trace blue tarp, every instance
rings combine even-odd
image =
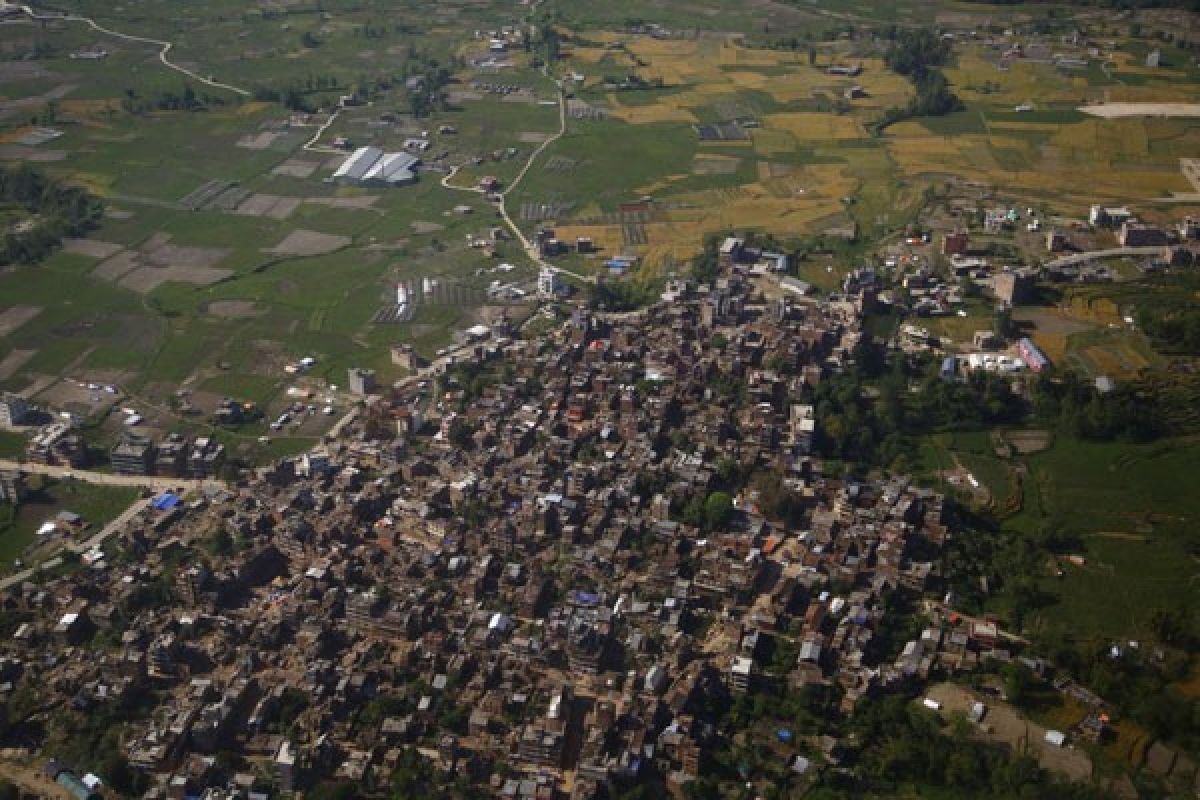
[[[182,501],[177,495],[169,492],[165,492],[152,500],[151,505],[155,510],[164,511],[172,509],[179,505]]]
[[[582,605],[596,605],[599,601],[599,595],[592,593],[581,591],[575,591],[574,596],[576,602]]]
[[[779,729],[776,733],[777,738],[782,742],[787,743],[791,741],[793,737],[791,731],[788,729]]]

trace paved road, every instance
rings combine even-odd
[[[207,86],[227,90],[249,98],[252,94],[249,90],[203,76],[189,69],[174,63],[167,56],[173,46],[172,42],[128,34],[107,28],[97,23],[91,18],[75,15],[59,13],[53,14],[39,14],[27,5],[11,3],[0,0],[0,9],[16,8],[35,20],[44,20],[48,21],[59,20],[85,23],[93,29],[105,34],[128,41],[150,44],[160,47],[158,58],[163,65]]]
[[[44,475],[57,478],[69,478],[99,485],[132,487],[159,490],[169,490],[179,488],[186,490],[199,490],[209,487],[225,487],[225,482],[214,479],[201,480],[155,476],[141,476],[121,475],[57,466],[51,466],[5,459],[0,459],[0,470],[19,470],[27,473]]]
[[[1155,247],[1125,247],[1091,251],[1073,254],[1056,259],[1047,263],[1045,268],[1055,268],[1080,264],[1100,259],[1114,258],[1124,256],[1153,255],[1162,253],[1163,247],[1157,246]]]

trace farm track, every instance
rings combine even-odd
[[[103,26],[91,18],[72,14],[39,14],[31,6],[0,1],[0,9],[16,8],[33,20],[80,22],[101,33],[128,41],[153,45],[159,48],[158,59],[166,67],[210,87],[227,90],[244,97],[253,96],[250,90],[203,76],[170,60],[168,55],[174,46],[174,42],[125,33]],[[535,243],[530,242],[506,209],[505,197],[518,186],[543,152],[565,134],[567,125],[567,99],[560,80],[555,80],[558,93],[559,129],[534,149],[519,173],[498,197],[497,210],[505,224],[515,235],[531,260],[541,267],[565,274],[585,283],[595,282],[595,278],[571,271],[547,262],[540,257]],[[338,152],[333,149],[316,144],[324,133],[336,120],[342,109],[336,109],[317,129],[311,138],[302,145],[303,150],[313,152]],[[457,166],[442,178],[441,185],[446,189],[484,194],[483,190],[476,187],[453,186],[450,181],[458,171]],[[537,7],[536,2],[530,9],[530,17]],[[543,73],[549,78],[548,70],[544,66]]]
[[[173,46],[173,42],[124,33],[105,27],[87,17],[69,14],[38,14],[30,6],[5,2],[0,2],[0,9],[18,9],[34,20],[82,22],[97,31],[123,40],[154,45],[160,48],[158,55],[160,62],[166,67],[210,87],[227,90],[245,97],[250,97],[252,93],[246,89],[199,75],[194,71],[173,62],[167,57]]]

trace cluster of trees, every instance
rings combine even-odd
[[[658,297],[660,290],[655,283],[636,280],[612,281],[593,284],[589,291],[589,307],[611,312],[622,312],[631,311],[652,304]]]
[[[903,354],[896,354],[886,361],[879,346],[865,339],[854,353],[853,363],[847,369],[821,382],[812,396],[818,419],[816,449],[821,455],[863,465],[893,466],[910,448],[908,437],[939,431],[979,429],[984,426],[1017,422],[1025,415],[1025,404],[1004,378],[986,373],[975,374],[965,383],[941,381],[935,362],[925,361],[910,363]],[[866,384],[874,384],[874,392],[863,391]],[[915,382],[917,391],[908,390]]]
[[[1136,313],[1137,322],[1144,332],[1153,339],[1156,345],[1167,351],[1190,355],[1200,354],[1200,310],[1189,303],[1157,303],[1139,308]]]
[[[1032,385],[1031,392],[1034,415],[1042,423],[1055,428],[1061,433],[1080,439],[1148,441],[1167,432],[1164,426],[1166,417],[1159,411],[1157,394],[1142,391],[1137,384],[1123,384],[1106,393],[1098,392],[1094,385],[1084,382],[1073,372],[1065,372],[1056,381],[1042,377]]]
[[[6,232],[0,245],[0,263],[35,263],[49,255],[60,245],[63,238],[80,236],[96,226],[103,212],[102,202],[82,188],[61,183],[26,165],[0,171],[0,204],[19,208],[37,217],[24,230]]]
[[[448,109],[448,96],[445,90],[452,78],[451,68],[443,65],[435,58],[426,58],[421,64],[423,80],[419,86],[409,91],[409,109],[413,116],[418,118],[427,116],[435,109],[444,111]],[[451,67],[457,66],[451,63]]]
[[[900,30],[892,28],[884,33],[893,39],[884,57],[886,64],[896,73],[906,76],[913,82],[916,92],[906,105],[887,109],[875,127],[877,132],[900,120],[924,116],[940,116],[964,109],[963,103],[951,90],[943,74],[936,68],[945,64],[952,55],[952,43],[930,29]]]
[[[1092,786],[1061,781],[1039,767],[1035,759],[1027,755],[1012,756],[1004,747],[986,744],[972,738],[965,718],[953,720],[950,736],[943,732],[943,725],[939,718],[919,707],[908,697],[896,694],[877,702],[861,704],[852,721],[852,727],[864,746],[857,756],[856,777],[860,787],[863,781],[880,782],[875,788],[896,787],[910,783],[951,792],[956,797],[1052,797],[1068,800],[1108,797],[1106,793]],[[834,786],[839,792],[829,797],[854,796],[854,786],[843,786],[840,778],[833,778]]]

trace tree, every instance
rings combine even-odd
[[[725,527],[729,519],[732,509],[732,499],[729,494],[723,491],[717,491],[709,494],[703,503],[703,527],[707,530],[719,530]]]

